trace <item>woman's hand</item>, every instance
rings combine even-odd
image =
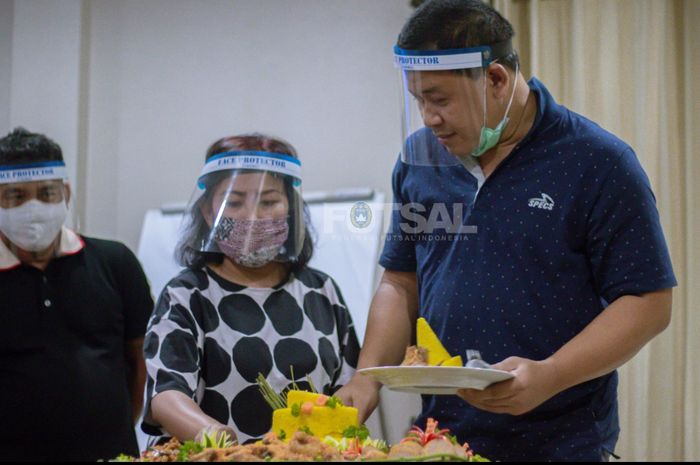
[[[178,391],[169,390],[159,393],[153,399],[151,405],[152,416],[156,424],[162,425],[167,432],[181,441],[193,440],[201,437],[201,433],[208,428],[215,427],[215,429],[230,432],[232,440],[236,439],[235,433],[228,427],[219,423],[218,421],[204,413],[201,408],[193,399]]]
[[[232,445],[237,443],[237,436],[234,430],[229,426],[218,423],[204,427],[200,430],[195,437],[195,442],[203,443],[203,439],[208,436],[214,444],[223,445],[222,443],[226,442],[231,443],[227,445]],[[225,436],[228,435],[228,438]]]

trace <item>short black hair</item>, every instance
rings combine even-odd
[[[420,5],[408,20],[401,31],[396,44],[401,48],[408,50],[440,50],[498,45],[502,47],[510,42],[515,33],[512,26],[498,11],[480,0],[428,0]],[[502,53],[494,49],[494,58],[498,58],[500,63],[514,70],[519,60],[517,53],[511,47],[508,52]]]
[[[11,166],[42,162],[59,161],[63,161],[62,150],[58,144],[44,135],[31,132],[22,127],[17,127],[11,133],[0,139],[0,165]]]

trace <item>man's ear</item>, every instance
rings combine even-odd
[[[512,87],[512,81],[515,77],[511,74],[507,68],[501,64],[497,63],[492,63],[486,68],[487,89],[495,99],[499,99],[507,98]]]

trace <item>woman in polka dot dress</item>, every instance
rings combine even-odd
[[[235,434],[240,444],[258,439],[271,429],[271,411],[258,390],[256,379],[261,373],[278,392],[295,382],[304,389],[308,377],[316,388],[327,394],[335,392],[352,376],[357,363],[359,345],[350,316],[338,287],[330,277],[307,266],[314,250],[308,231],[308,217],[300,193],[300,165],[293,147],[282,141],[258,134],[222,138],[209,148],[205,167],[198,181],[198,187],[186,217],[188,223],[175,255],[185,269],[169,283],[162,292],[150,321],[145,344],[145,352],[148,374],[145,418],[142,427],[146,433],[157,436],[175,436],[182,440],[194,439],[205,430],[224,431]]]

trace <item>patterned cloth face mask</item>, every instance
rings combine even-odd
[[[226,217],[221,220],[217,226],[214,237],[221,251],[234,262],[245,267],[254,268],[259,268],[271,262],[282,252],[283,246],[289,235],[289,226],[286,218],[272,219],[237,219]]]

